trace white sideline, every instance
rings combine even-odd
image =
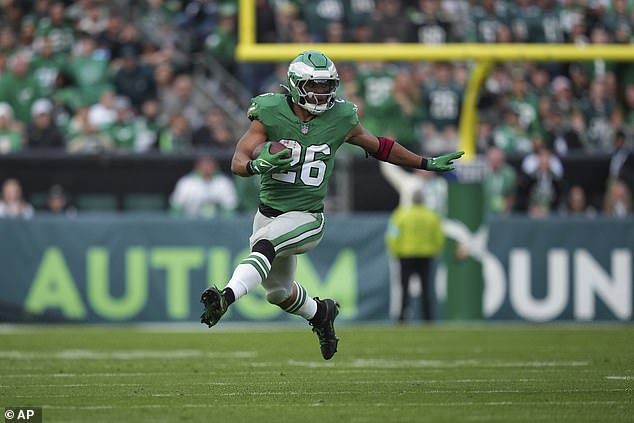
[[[546,406],[550,407],[555,406],[588,406],[596,405],[600,406],[611,405],[628,405],[632,403],[628,401],[604,400],[606,401],[595,400],[593,401],[551,401],[547,402],[533,401],[501,401],[479,402],[470,401],[460,402],[422,402],[398,403],[398,407],[453,407],[492,406],[512,406],[525,405]],[[163,404],[146,404],[144,405],[134,405],[122,407],[118,407],[107,405],[62,406],[58,405],[42,405],[42,408],[47,409],[88,410],[111,409],[147,409],[145,408],[173,409],[174,406]],[[218,408],[218,404],[212,403],[192,403],[190,404],[179,404],[178,407],[193,408]],[[366,403],[365,407],[387,407],[394,408],[395,404],[391,403],[375,403]],[[249,403],[244,403],[236,402],[231,404],[232,408],[242,407],[249,408],[254,406]],[[289,406],[306,407],[305,403],[291,403],[286,404]],[[359,404],[344,404],[337,402],[336,407],[354,406]],[[333,406],[333,404],[315,403],[308,406]]]
[[[213,352],[198,350],[167,350],[163,351],[157,350],[134,350],[112,351],[103,351],[79,349],[73,349],[54,352],[39,352],[12,350],[6,351],[0,351],[0,359],[29,360],[55,359],[66,360],[76,360],[80,359],[91,360],[104,360],[109,359],[128,360],[161,359],[178,359],[201,358],[252,358],[258,355],[256,351]]]

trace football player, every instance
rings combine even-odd
[[[204,307],[200,322],[212,327],[218,322],[231,304],[261,284],[265,288],[267,300],[289,313],[299,315],[307,320],[318,337],[322,356],[329,361],[337,351],[338,339],[335,333],[334,322],[340,308],[335,300],[311,297],[294,277],[298,255],[307,252],[318,245],[324,233],[324,201],[337,150],[346,142],[360,147],[377,159],[398,165],[435,171],[454,170],[453,161],[461,157],[463,151],[431,158],[424,158],[408,150],[392,139],[374,136],[359,123],[356,104],[335,98],[339,79],[334,63],[323,53],[316,51],[305,51],[298,55],[288,67],[286,94],[267,93],[253,98],[247,114],[252,124],[236,145],[231,165],[232,172],[241,176],[261,175],[260,205],[253,222],[253,232],[250,238],[250,255],[239,263],[225,288],[221,290],[213,286],[202,292],[201,301]],[[288,148],[271,154],[268,143],[257,157],[252,157],[254,149],[260,144],[278,141]]]

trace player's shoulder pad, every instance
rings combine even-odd
[[[247,115],[250,120],[259,119],[261,118],[263,112],[264,112],[268,109],[274,108],[285,102],[286,102],[286,96],[284,94],[272,93],[265,93],[252,98],[250,104]]]
[[[358,111],[358,107],[356,104],[346,100],[337,98],[334,106],[331,110],[335,112],[344,116],[356,115]]]

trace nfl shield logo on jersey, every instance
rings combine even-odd
[[[306,135],[309,131],[309,124],[304,123],[303,125],[302,123],[300,130],[302,134]]]

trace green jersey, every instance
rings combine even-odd
[[[4,129],[0,128],[0,155],[5,154],[16,152],[22,149],[22,142],[23,142],[21,134],[17,131],[9,129]]]
[[[135,123],[130,121],[124,122],[118,121],[109,125],[105,130],[105,131],[114,142],[116,149],[125,152],[133,152],[135,147],[135,142],[137,135]]]
[[[429,122],[438,130],[443,130],[448,126],[458,126],[463,94],[461,88],[456,85],[452,84],[443,85],[435,83],[430,83],[423,88],[422,96],[423,108],[426,112],[424,119]]]
[[[92,105],[98,102],[103,93],[112,88],[109,84],[109,63],[106,57],[94,53],[91,57],[81,56],[74,58],[69,64],[69,70],[75,79],[77,87],[79,88],[82,100],[84,104]]]
[[[17,76],[14,72],[7,72],[0,77],[0,99],[9,103],[13,108],[15,119],[23,123],[30,123],[31,115],[31,106],[37,99],[41,97],[39,84],[32,74],[28,74],[22,77]]]
[[[52,41],[55,53],[69,53],[74,45],[75,39],[74,31],[71,25],[66,23],[58,24],[53,23],[49,18],[42,18],[38,24],[36,35],[39,37],[47,36]]]
[[[358,83],[359,93],[364,103],[363,115],[364,119],[364,125],[370,132],[382,134],[386,132],[386,112],[394,102],[392,96],[395,74],[390,68],[385,68],[366,72],[360,71],[358,77]]]
[[[57,76],[64,64],[64,58],[60,55],[44,56],[40,55],[33,58],[31,65],[31,69],[33,74],[40,86],[41,95],[48,97],[52,94],[55,89],[54,84]]]
[[[286,171],[261,175],[260,202],[268,206],[283,212],[294,211],[315,211],[322,210],[328,187],[328,182],[334,168],[335,154],[344,141],[345,136],[359,123],[356,104],[338,98],[332,108],[308,122],[303,122],[293,112],[285,94],[268,93],[253,98],[248,113],[249,120],[257,120],[265,126],[268,141],[279,141],[291,149],[293,159]]]

